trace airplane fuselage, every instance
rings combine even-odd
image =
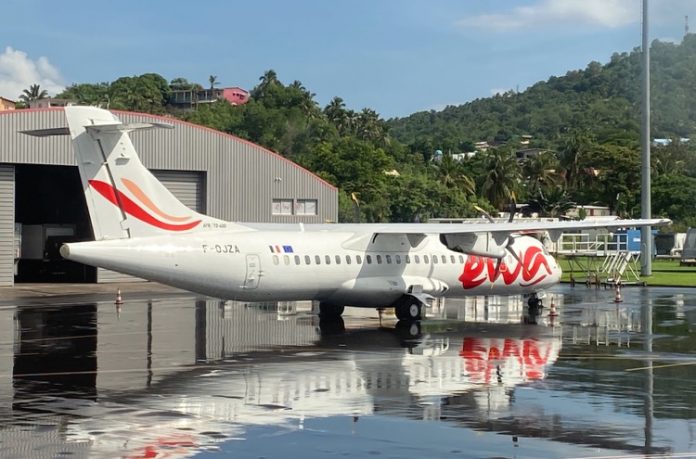
[[[64,254],[68,258],[187,289],[215,297],[246,301],[271,301],[316,300],[330,304],[375,307],[389,306],[409,291],[421,292],[434,297],[497,294],[514,294],[535,292],[556,284],[560,279],[561,269],[537,239],[529,236],[518,236],[513,248],[522,264],[508,254],[499,265],[497,260],[452,251],[442,244],[437,235],[428,235],[413,248],[405,238],[384,243],[351,232],[315,231],[273,231],[221,232],[211,231],[184,235],[138,238],[71,244]]]

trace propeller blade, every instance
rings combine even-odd
[[[495,223],[494,219],[490,216],[490,214],[480,207],[475,205],[474,208],[481,213],[483,217],[484,217],[491,223]]]
[[[519,256],[512,248],[512,243],[510,243],[507,247],[508,252],[509,252],[522,268],[524,270],[525,274],[529,274],[527,267],[524,264],[522,260]]]
[[[516,209],[517,207],[515,202],[511,202],[509,206],[509,216],[508,223],[512,223],[515,215]]]

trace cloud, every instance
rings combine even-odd
[[[456,23],[459,27],[485,29],[499,31],[508,31],[533,28],[551,25],[585,24],[605,28],[617,28],[640,21],[641,15],[641,6],[636,0],[541,0],[535,4],[526,6],[520,6],[506,12],[476,15],[460,20]]]
[[[46,57],[40,57],[35,61],[29,58],[26,53],[12,48],[8,46],[0,56],[0,96],[14,100],[18,99],[23,90],[34,84],[38,84],[51,95],[61,92],[64,88],[63,79],[58,69],[52,65]]]

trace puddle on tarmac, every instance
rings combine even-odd
[[[450,300],[428,312],[431,318],[419,324],[399,324],[365,310],[349,309],[342,323],[321,323],[305,309],[244,304],[232,305],[186,297],[127,303],[117,312],[111,303],[9,308],[0,311],[0,457],[210,457],[220,455],[243,457],[579,457],[669,455],[683,457],[696,449],[696,289],[624,289],[624,303],[614,304],[611,291],[560,287],[548,295],[539,316],[530,316],[521,297],[493,297]],[[549,315],[552,301],[558,316]]]

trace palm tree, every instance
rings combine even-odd
[[[251,94],[251,98],[257,100],[262,100],[266,96],[269,89],[273,86],[280,84],[280,81],[278,80],[276,72],[273,70],[267,70],[259,79],[260,83],[256,87],[252,89]]]
[[[560,151],[560,163],[565,172],[566,188],[568,190],[574,191],[576,187],[580,173],[580,164],[582,157],[586,155],[592,148],[593,138],[588,132],[577,130],[572,132],[570,136],[564,141]]]
[[[345,135],[351,131],[352,127],[352,120],[353,116],[351,114],[346,108],[344,101],[341,97],[335,96],[323,110],[326,117],[336,128],[341,135]]]
[[[475,191],[475,181],[465,173],[462,163],[457,161],[449,154],[445,154],[438,163],[432,163],[438,172],[438,179],[443,185],[449,189],[458,189],[469,195],[473,195]]]
[[[488,170],[482,188],[482,193],[491,203],[497,209],[501,210],[511,202],[516,202],[517,198],[517,192],[521,179],[521,170],[516,158],[511,151],[494,150],[490,151],[486,159],[486,167]]]
[[[19,97],[19,99],[26,103],[36,100],[44,99],[48,97],[48,94],[46,90],[41,90],[39,84],[32,84],[28,89],[24,89],[22,94]]]
[[[308,120],[316,118],[318,114],[318,105],[314,100],[315,94],[307,90],[299,80],[295,80],[287,87],[296,91],[300,99],[299,100],[298,104],[303,113],[307,118]]]
[[[210,87],[211,95],[216,85],[220,84],[219,83],[217,80],[217,76],[213,75],[210,75],[208,80],[210,84]]]
[[[530,197],[528,202],[529,206],[526,210],[539,213],[542,216],[555,218],[563,216],[571,209],[576,206],[575,202],[571,201],[566,191],[560,184],[545,191],[539,189],[535,195]]]
[[[539,190],[547,190],[560,184],[562,177],[559,172],[560,165],[558,160],[553,153],[549,151],[545,151],[536,156],[528,158],[523,165],[523,175],[526,181],[527,189],[530,197],[536,195]]]
[[[375,110],[368,108],[364,108],[357,116],[355,120],[355,133],[359,139],[381,143],[388,143],[388,137],[386,133],[386,127],[384,121],[380,119],[379,115]]]

